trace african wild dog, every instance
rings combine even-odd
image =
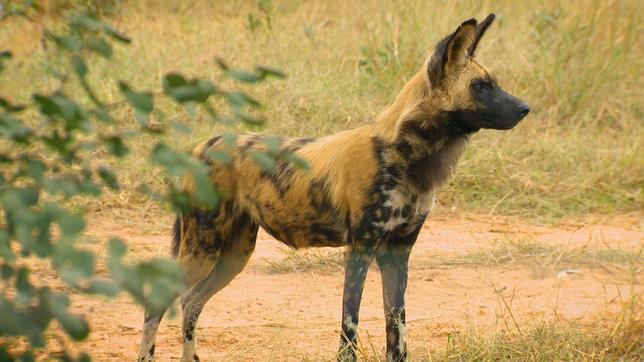
[[[195,209],[178,216],[174,226],[173,256],[184,272],[188,289],[182,297],[184,343],[182,361],[197,360],[194,331],[199,314],[207,301],[243,270],[254,249],[257,231],[260,226],[277,239],[294,248],[318,246],[347,246],[339,359],[355,360],[356,329],[363,286],[369,265],[375,257],[382,276],[385,311],[388,361],[397,361],[406,359],[404,295],[407,283],[408,257],[423,223],[432,206],[435,191],[450,175],[469,136],[482,128],[507,130],[515,126],[530,110],[525,103],[502,90],[484,68],[474,60],[474,52],[481,37],[495,18],[492,13],[479,25],[475,19],[467,20],[437,45],[434,53],[388,107],[370,124],[334,135],[317,139],[282,138],[282,148],[309,160],[310,172],[301,172],[281,160],[272,172],[264,172],[248,155],[248,151],[265,148],[261,135],[249,134],[238,137],[231,155],[232,162],[221,164],[208,160],[206,151],[230,148],[220,138],[214,137],[195,148],[194,155],[210,163],[212,180],[226,197],[212,210]],[[145,315],[140,361],[153,360],[155,338],[162,315]],[[189,178],[183,184],[188,189],[194,187]]]

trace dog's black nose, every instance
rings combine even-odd
[[[520,103],[520,104],[516,106],[516,110],[524,117],[529,113],[530,109],[528,105],[524,103]]]

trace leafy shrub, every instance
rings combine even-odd
[[[180,121],[168,119],[156,106],[158,96],[182,106],[203,108],[213,121],[224,119],[260,123],[261,119],[247,113],[247,107],[260,104],[244,92],[224,90],[206,79],[190,79],[177,72],[165,74],[160,91],[136,89],[122,79],[117,82],[123,102],[109,103],[102,99],[88,79],[93,61],[100,57],[110,62],[116,44],[127,45],[132,41],[112,26],[92,14],[71,16],[63,33],[45,31],[44,35],[63,65],[51,63],[44,68],[61,84],[52,92],[35,92],[25,104],[16,104],[7,97],[0,96],[0,235],[0,360],[32,360],[46,345],[45,332],[55,319],[68,336],[76,340],[83,340],[90,333],[87,321],[70,311],[70,293],[87,293],[113,297],[124,290],[146,309],[155,310],[171,304],[182,289],[182,275],[172,261],[159,258],[136,263],[124,262],[128,247],[119,239],[110,239],[107,260],[109,279],[95,276],[96,255],[78,245],[87,222],[83,214],[71,206],[74,199],[100,197],[106,189],[120,189],[118,173],[109,164],[128,155],[127,141],[145,136],[155,142],[149,160],[163,169],[168,179],[164,189],[143,188],[147,193],[167,203],[176,211],[194,206],[208,208],[216,206],[219,198],[216,188],[208,179],[208,170],[204,163],[164,142],[162,136],[174,130],[187,128]],[[33,258],[45,259],[69,289],[56,290],[29,277]],[[219,61],[224,74],[240,82],[257,83],[269,76],[284,76],[279,71],[260,66],[253,71],[234,69]],[[114,111],[124,107],[131,108],[137,122],[135,128],[129,129],[115,121]],[[197,187],[194,193],[180,190],[172,179],[187,174],[192,177]],[[11,64],[12,52],[2,51],[0,55],[0,71],[6,71]],[[65,360],[89,360],[87,353],[74,357],[65,350],[60,357]],[[213,106],[215,97],[229,109],[221,113]],[[272,154],[267,153],[262,159],[274,162]]]

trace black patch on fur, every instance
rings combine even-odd
[[[199,156],[199,159],[205,162],[207,165],[212,166],[213,163],[212,160],[207,154],[211,147],[221,139],[221,136],[217,136],[210,138],[206,143],[206,145],[202,150]]]
[[[215,143],[221,139],[221,136],[216,136],[208,140],[206,144],[208,149],[209,148],[212,147]]]
[[[154,355],[155,351],[155,344],[153,344],[149,351],[149,355],[152,356]]]
[[[431,119],[408,120],[401,128],[400,139],[396,142],[400,144],[406,141],[414,145],[411,152],[403,154],[397,149],[403,158],[407,160],[405,172],[408,180],[422,191],[426,192],[444,182],[455,161],[452,156],[453,148],[468,138],[470,134],[479,130],[462,121],[463,113],[455,111],[448,111],[437,114]],[[474,110],[470,112],[478,112]]]
[[[290,188],[293,175],[295,171],[294,167],[287,161],[281,158],[276,164],[274,168],[270,171],[262,171],[261,176],[269,179],[279,194],[280,198],[283,198]]]
[[[322,213],[332,210],[333,206],[329,196],[327,190],[324,180],[315,180],[310,183],[308,194],[309,192],[309,198],[310,204],[312,208]]]
[[[263,171],[260,173],[261,177],[269,179],[279,194],[280,198],[283,198],[290,188],[293,176],[296,171],[296,169],[288,160],[284,159],[285,155],[294,153],[303,146],[315,140],[312,138],[294,138],[287,141],[288,145],[283,146],[278,156],[277,154],[277,161],[275,167],[269,171]],[[279,139],[283,142],[283,139]]]
[[[360,244],[367,247],[372,247],[382,239],[389,232],[374,224],[388,221],[392,216],[393,211],[390,207],[384,206],[389,197],[385,192],[396,188],[401,182],[401,173],[400,166],[396,164],[387,164],[384,159],[383,155],[385,151],[386,145],[381,139],[374,137],[373,140],[374,153],[378,163],[378,172],[372,185],[368,191],[369,199],[368,204],[364,206],[362,217],[353,231],[352,242]]]
[[[436,187],[445,181],[445,177],[449,176],[449,173],[443,170],[450,168],[453,161],[448,157],[445,154],[452,143],[461,141],[454,139],[448,139],[443,147],[431,153],[426,153],[419,157],[410,161],[407,170],[407,176],[423,193]]]
[[[240,240],[240,238],[244,232],[248,231],[251,226],[255,227],[255,224],[247,213],[243,213],[236,216],[232,224],[232,227],[228,236],[224,238],[224,242],[228,241],[233,242]]]
[[[412,146],[408,142],[404,140],[399,140],[401,141],[397,141],[395,146],[397,151],[399,152],[402,157],[402,158],[406,160],[410,158],[413,152],[413,150]]]
[[[316,242],[316,239],[321,238],[322,243],[323,245],[325,240],[332,241],[338,241],[342,240],[342,235],[340,231],[326,226],[317,222],[313,222],[309,228],[309,232],[311,236],[312,244],[320,244],[320,242]]]
[[[248,150],[258,143],[261,138],[263,138],[259,135],[251,135],[241,147],[242,154],[243,154]]]
[[[213,209],[207,210],[194,208],[191,212],[193,218],[194,218],[198,230],[208,230],[214,227],[214,220],[218,214],[218,209]]]

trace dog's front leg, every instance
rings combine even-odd
[[[384,243],[380,245],[376,253],[376,260],[381,273],[385,314],[387,343],[387,362],[398,362],[405,361],[407,357],[405,309],[405,295],[408,277],[408,262],[411,251],[421,227],[422,222],[413,232],[405,236],[392,236]]]
[[[381,273],[383,289],[383,298],[385,313],[387,344],[387,362],[396,362],[405,361],[407,353],[406,342],[405,296],[408,274],[408,260],[411,248],[407,246],[395,246],[387,245],[377,252],[376,258]]]
[[[356,361],[357,333],[357,329],[361,299],[364,287],[365,278],[370,265],[374,257],[374,250],[358,247],[355,248],[349,247],[346,258],[344,287],[343,296],[343,305],[340,348],[338,354],[338,361]]]

